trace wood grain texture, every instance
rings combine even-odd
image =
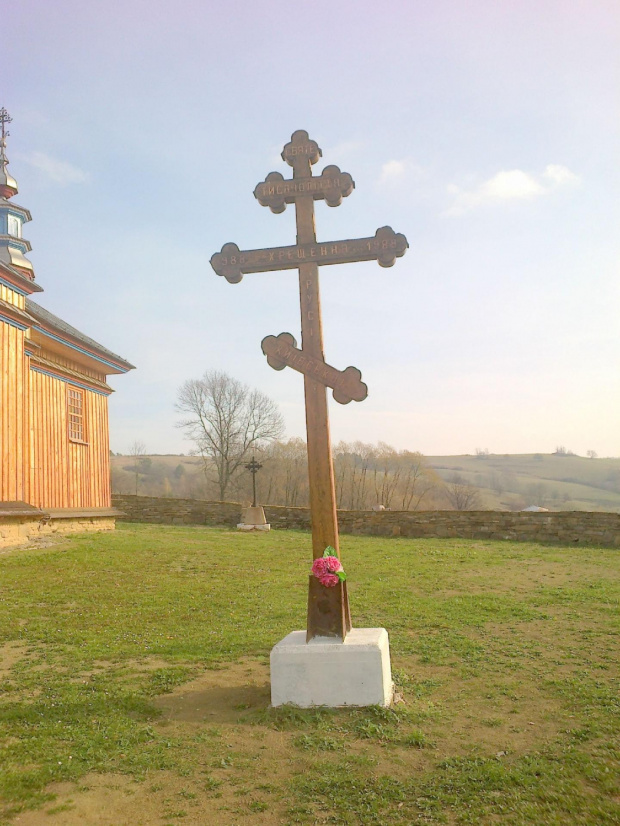
[[[65,380],[32,368],[26,349],[27,333],[15,326],[0,320],[0,501],[25,501],[39,508],[110,507],[109,450],[107,396],[83,388],[85,443],[72,442],[69,438],[67,415],[67,390],[72,385]],[[81,372],[81,365],[55,353],[42,351],[50,361]],[[23,297],[3,287],[1,294],[6,301],[12,300],[18,307]],[[93,377],[105,381],[104,373]]]

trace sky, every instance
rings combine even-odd
[[[331,440],[380,442],[428,454],[551,452],[561,445],[581,455],[620,456],[619,175],[620,7],[615,0],[332,0],[296,3],[273,0],[21,0],[3,7],[0,100],[12,117],[7,153],[21,192],[14,200],[31,211],[34,220],[24,227],[43,305],[138,368],[110,379],[111,449],[122,453],[141,440],[149,453],[189,453],[174,405],[180,384],[217,368],[275,399],[286,421],[286,437],[305,436],[303,381],[297,371],[270,369],[260,349],[261,338],[288,330],[300,341],[298,281],[295,270],[251,275],[232,285],[211,270],[210,256],[231,240],[244,250],[295,243],[294,206],[277,216],[257,203],[252,190],[273,170],[292,175],[279,156],[294,130],[306,129],[324,152],[313,173],[332,163],[353,175],[357,188],[337,209],[315,201],[318,241],[366,237],[385,224],[406,235],[411,248],[390,270],[369,262],[320,268],[325,360],[339,369],[355,365],[370,389],[367,400],[342,406],[330,399]]]

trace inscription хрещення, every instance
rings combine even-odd
[[[305,244],[292,246],[242,251],[233,243],[224,244],[220,253],[215,253],[211,259],[211,265],[217,274],[225,277],[230,283],[238,283],[244,274],[285,269],[296,268],[302,263],[315,263],[319,266],[375,260],[383,267],[391,267],[397,257],[402,257],[408,246],[405,236],[395,232],[389,227],[381,227],[373,237],[335,242]]]

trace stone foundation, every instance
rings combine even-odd
[[[115,521],[122,514],[114,508],[88,509],[55,509],[41,510],[22,502],[0,503],[0,549],[23,545],[46,536],[73,533],[110,531],[115,529]]]

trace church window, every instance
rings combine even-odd
[[[70,387],[68,387],[68,433],[70,441],[85,442],[84,415],[84,394],[82,390]]]
[[[14,237],[21,237],[21,224],[19,220],[16,216],[8,214],[8,234]]]

